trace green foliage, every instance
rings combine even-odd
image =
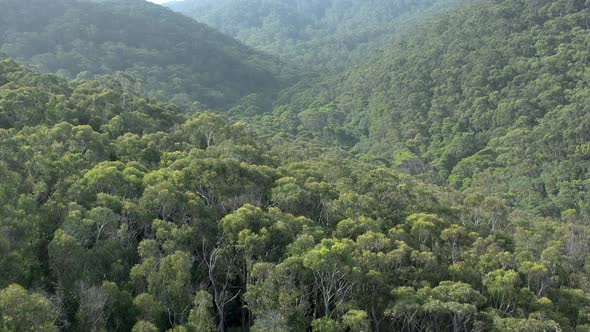
[[[150,103],[136,95],[115,93],[107,81],[67,82],[25,70],[6,59],[1,75],[7,82],[0,90],[12,85],[29,86],[42,80],[50,100],[61,99],[71,112],[61,112],[50,101],[44,106],[46,115],[24,126],[14,122],[0,130],[2,180],[0,190],[3,199],[1,244],[2,285],[20,282],[34,289],[46,289],[62,310],[60,318],[70,330],[139,330],[208,331],[242,327],[260,331],[281,331],[313,329],[367,331],[373,329],[419,331],[447,326],[449,330],[476,329],[485,326],[519,329],[521,325],[571,328],[588,324],[590,282],[587,266],[590,234],[578,211],[570,208],[560,220],[537,218],[512,207],[500,192],[490,196],[469,186],[464,195],[449,188],[436,186],[387,168],[379,160],[364,161],[340,149],[321,146],[303,139],[293,142],[252,132],[248,126],[206,112],[187,116],[174,107]],[[107,94],[112,105],[120,105],[124,98],[128,106],[112,109],[103,118],[88,100]],[[50,304],[51,320],[42,323],[51,331],[56,315]],[[145,119],[142,129],[125,119]],[[91,119],[91,124],[81,124],[79,119]]]
[[[302,83],[284,92],[277,102],[277,118],[283,119],[285,113],[278,112],[289,108],[298,122],[287,127],[303,136],[347,147],[354,146],[353,151],[375,160],[382,160],[404,172],[440,183],[445,182],[460,189],[477,191],[485,194],[503,193],[511,204],[535,214],[554,217],[571,208],[588,218],[588,159],[589,97],[587,83],[588,43],[588,3],[583,1],[494,1],[465,2],[459,10],[437,16],[416,28],[367,61],[343,74]],[[340,139],[338,132],[347,132],[347,140]],[[374,6],[372,1],[366,1],[367,6]]]
[[[37,63],[52,56],[36,56],[48,46],[63,56],[95,39],[99,34],[105,50],[127,52],[132,40],[136,52],[155,53],[139,60],[97,51],[78,60],[108,73],[117,60],[149,75],[152,56],[185,61],[186,49],[196,52],[187,68],[168,63],[162,70],[173,77],[191,76],[190,82],[176,81],[170,91],[181,91],[184,84],[196,88],[195,98],[220,94],[213,102],[242,101],[229,112],[233,118],[207,112],[185,113],[186,108],[143,99],[133,78],[121,73],[95,80],[85,73],[71,83],[54,75],[38,74],[4,58],[0,62],[0,331],[221,331],[232,330],[275,331],[585,331],[590,325],[590,230],[588,222],[588,167],[587,4],[575,0],[529,1],[482,0],[445,15],[341,78],[328,78],[322,83],[302,83],[283,93],[272,113],[263,114],[271,97],[258,91],[257,71],[252,69],[253,80],[243,80],[241,61],[207,78],[200,69],[204,55],[219,66],[241,46],[221,36],[218,42],[193,45],[213,32],[161,8],[133,0],[123,2],[59,0],[28,16],[13,11],[24,4],[7,2],[4,35]],[[385,2],[310,2],[303,12],[327,5],[317,21],[334,20],[342,4],[386,6]],[[192,83],[222,82],[229,77],[240,92],[206,91]],[[393,2],[395,10],[413,12],[432,2]],[[357,18],[368,18],[368,11],[359,10]],[[249,51],[236,58],[248,62]]]
[[[329,318],[319,318],[321,319],[317,319],[312,322],[312,328],[314,331],[323,332],[335,332],[339,331],[339,330],[337,322]]]
[[[166,5],[173,9],[216,28],[257,49],[277,55],[290,61],[319,69],[340,69],[363,59],[370,50],[380,47],[392,39],[394,32],[404,29],[403,24],[411,15],[437,5],[443,6],[454,3],[451,1],[422,0],[414,1],[359,1],[325,0],[321,1],[309,0],[294,0],[290,1],[272,0],[258,0],[245,2],[237,0],[187,0],[180,2],[170,2]]]
[[[561,330],[557,323],[553,321],[549,320],[540,320],[532,318],[524,319],[507,318],[505,319],[498,318],[494,320],[494,325],[492,331],[498,331],[521,332],[529,331],[534,332],[550,332],[554,331],[556,332]]]
[[[191,310],[190,315],[188,320],[190,325],[197,331],[210,332],[215,331],[215,325],[213,309],[213,298],[207,291],[201,290],[196,293],[193,302],[193,309]]]
[[[58,313],[57,308],[46,298],[40,294],[31,293],[19,285],[13,284],[5,288],[0,290],[0,329],[4,331],[41,331],[45,332],[58,331],[57,327],[54,324],[57,319]]]
[[[370,327],[368,319],[368,315],[365,311],[359,310],[350,310],[344,315],[342,319],[345,326],[353,332],[361,332],[370,331]]]
[[[134,326],[132,330],[132,332],[158,332],[159,330],[156,326],[149,322],[143,321],[138,321]]]
[[[275,76],[279,70],[274,59],[250,49],[231,38],[181,15],[145,1],[134,0],[124,1],[89,1],[59,0],[48,2],[40,0],[28,1],[6,0],[3,4],[1,30],[7,32],[0,35],[0,51],[41,71],[57,73],[68,78],[86,79],[95,75],[112,74],[122,70],[126,74],[117,74],[117,83],[121,85],[121,89],[145,93],[150,96],[172,101],[189,109],[199,108],[201,103],[213,108],[218,108],[238,102],[241,98],[254,93],[270,93],[279,83]],[[9,95],[1,103],[6,107],[13,105],[28,106],[25,112],[18,112],[23,117],[41,113],[35,111],[47,97],[46,93],[40,93],[33,87],[19,92],[17,100]],[[0,117],[1,121],[13,121],[14,114]],[[92,102],[103,107],[101,99]]]

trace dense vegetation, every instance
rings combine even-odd
[[[115,1],[65,0],[2,0],[2,9],[0,23],[0,51],[40,71],[57,73],[68,78],[89,78],[94,75],[125,71],[131,74],[142,83],[137,89],[150,96],[191,107],[194,101],[212,108],[217,108],[233,104],[242,97],[256,93],[268,93],[276,87],[280,67],[274,59],[256,52],[232,39],[204,25],[156,5],[140,0]]]
[[[381,47],[393,38],[398,31],[404,30],[404,23],[416,13],[423,15],[425,10],[434,7],[437,11],[458,1],[452,0],[373,0],[357,1],[335,0],[255,0],[251,1],[233,0],[185,0],[180,2],[171,2],[166,4],[171,8],[212,26],[238,39],[251,46],[278,56],[284,60],[316,69],[341,69],[366,58],[370,50]]]
[[[6,59],[0,65],[2,128],[0,132],[1,201],[0,326],[6,331],[54,331],[58,327],[67,331],[155,331],[172,328],[176,331],[208,331],[252,324],[255,331],[304,330],[311,325],[317,331],[353,330],[444,330],[550,331],[579,329],[588,322],[590,280],[588,268],[590,229],[572,214],[557,220],[535,218],[514,210],[497,200],[480,202],[478,195],[465,195],[428,185],[385,168],[358,161],[340,150],[277,138],[268,142],[258,142],[241,123],[231,123],[209,112],[187,117],[173,107],[153,104],[121,88],[117,80],[68,83],[57,77],[35,74]]]
[[[280,93],[272,113],[264,114],[271,90],[278,87],[272,69],[245,71],[263,81],[240,81],[240,70],[263,58],[223,35],[157,6],[134,0],[117,2],[60,0],[42,7],[40,0],[21,2],[10,0],[7,7],[26,11],[0,10],[0,25],[23,27],[4,30],[15,42],[1,44],[9,54],[11,45],[25,45],[29,48],[77,44],[72,39],[95,22],[108,40],[154,51],[162,61],[169,61],[183,39],[197,43],[186,67],[162,66],[167,79],[159,80],[143,61],[121,56],[116,63],[128,61],[132,69],[106,66],[105,53],[83,60],[98,75],[76,75],[77,62],[63,59],[63,65],[41,68],[38,57],[16,56],[21,61],[43,71],[71,71],[67,75],[41,74],[6,57],[0,57],[0,331],[130,331],[134,332],[269,331],[392,331],[571,332],[590,331],[590,136],[590,33],[590,3],[577,0],[477,0],[427,23],[349,73],[301,82]],[[228,115],[202,111],[186,112],[192,96],[172,98],[193,74],[195,83],[218,86],[219,99],[209,100]],[[227,55],[238,63],[231,69],[214,68],[191,60],[225,61]],[[154,31],[157,16],[177,29]],[[62,16],[69,18],[58,27],[46,23]],[[185,29],[200,29],[204,33],[187,36]],[[197,75],[216,72],[214,82]],[[207,48],[213,33],[219,47]],[[38,32],[25,32],[28,26],[39,26]],[[55,46],[60,58],[66,46]]]
[[[571,0],[549,1],[540,0],[520,1],[478,1],[417,30],[367,63],[342,76],[294,88],[284,94],[274,115],[293,132],[299,131],[346,146],[354,146],[357,151],[373,158],[383,158],[402,171],[412,174],[426,174],[438,182],[444,181],[457,188],[495,197],[540,215],[555,216],[573,210],[590,217],[590,102],[588,65],[590,61],[590,8],[588,2]]]

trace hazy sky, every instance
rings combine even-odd
[[[160,4],[172,1],[174,0],[148,0],[148,1],[158,4]]]

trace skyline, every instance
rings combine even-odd
[[[165,3],[174,1],[175,0],[147,0],[147,1],[157,4],[163,4]],[[177,0],[176,1],[180,1],[178,0]],[[181,1],[183,0],[179,0]]]

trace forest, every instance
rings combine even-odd
[[[269,94],[287,78],[280,78],[281,72],[289,70],[275,59],[247,47],[207,26],[142,0],[101,1],[81,0],[2,0],[2,11],[0,23],[0,51],[38,71],[58,74],[69,79],[91,79],[96,76],[123,71],[142,81],[140,93],[150,97],[173,102],[190,110],[219,109],[232,105],[249,94]]]
[[[354,1],[332,0],[254,0],[250,1],[232,0],[186,0],[175,2],[171,2],[167,5],[174,10],[194,18],[230,35],[255,48],[269,53],[304,68],[311,68],[317,72],[341,70],[353,64],[362,62],[373,49],[378,49],[394,39],[401,32],[412,26],[406,22],[419,16],[422,20],[426,13],[439,11],[454,4],[457,0],[376,0]]]
[[[141,0],[0,0],[0,279],[0,332],[247,332],[396,332],[590,332],[590,0],[186,0],[161,6]]]

